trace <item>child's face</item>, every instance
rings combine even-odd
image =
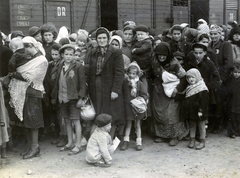
[[[80,59],[81,53],[80,51],[76,51],[74,54],[74,60],[77,60],[79,57]]]
[[[193,53],[194,51],[195,60],[196,58],[197,63],[200,63],[206,54],[206,50],[205,52],[202,48],[194,48]]]
[[[111,44],[114,48],[119,49],[120,47],[120,46],[117,40],[112,40]]]
[[[167,55],[165,55],[159,54],[158,56],[157,54],[157,59],[161,62],[163,62],[167,59]]]
[[[138,72],[137,69],[131,69],[130,71],[129,69],[128,75],[130,79],[134,79],[138,76]]]
[[[84,46],[86,44],[85,41],[79,40],[78,39],[77,44],[80,46]]]
[[[49,43],[53,42],[53,37],[54,37],[52,33],[53,32],[46,32],[43,34],[43,38],[46,43]]]
[[[74,49],[68,48],[66,48],[62,54],[61,54],[63,59],[65,62],[66,63],[71,63],[73,61],[74,57],[73,58],[74,54]]]
[[[204,44],[207,44],[208,46],[209,40],[210,39],[204,38],[203,38],[200,42]]]
[[[149,37],[149,33],[141,31],[138,31],[136,32],[138,41],[141,41]]]
[[[58,50],[52,49],[51,52],[52,59],[55,61],[58,61],[60,59],[60,55]]]
[[[231,73],[233,73],[233,77],[235,78],[239,78],[240,76],[240,70],[234,69],[235,70]]]
[[[233,39],[235,42],[240,41],[240,34],[239,33],[235,33],[233,36]]]
[[[192,76],[187,76],[187,80],[190,85],[192,85],[196,83],[196,78]]]
[[[179,30],[173,30],[172,35],[172,36],[175,41],[179,41],[181,38],[181,31]]]
[[[111,123],[108,124],[103,127],[106,132],[110,132],[111,128]]]

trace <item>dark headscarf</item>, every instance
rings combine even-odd
[[[157,59],[161,66],[163,66],[163,67],[167,64],[169,64],[172,58],[172,55],[169,44],[165,42],[161,42],[161,43],[157,45],[154,51],[157,58],[157,55],[166,55],[167,57],[167,59],[165,61],[161,62]]]
[[[237,44],[235,45],[240,46],[240,41],[237,42],[233,40],[233,35],[237,33],[240,34],[240,27],[235,27],[237,28],[232,28],[229,35],[228,39],[232,41],[232,44]]]

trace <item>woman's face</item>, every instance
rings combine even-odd
[[[112,40],[111,44],[114,48],[119,49],[120,47],[120,46],[117,40]]]
[[[160,62],[164,62],[167,58],[167,55],[165,55],[159,54],[161,55],[157,55],[157,57]]]
[[[132,30],[125,30],[123,34],[124,40],[127,44],[128,43],[132,42],[133,35]]]
[[[103,33],[101,35],[100,33],[97,37],[97,40],[98,46],[103,47],[107,46],[108,42],[108,39],[107,34]]]
[[[54,37],[52,33],[53,32],[46,32],[43,34],[43,38],[44,40],[47,44],[53,42],[53,37]]]
[[[233,40],[236,42],[240,41],[240,34],[239,33],[235,33],[233,36]]]
[[[173,39],[176,41],[180,41],[181,37],[181,31],[179,30],[173,30],[172,35]]]
[[[221,34],[217,32],[210,32],[210,37],[213,42],[218,42],[221,37]]]

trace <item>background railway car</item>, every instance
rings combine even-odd
[[[88,31],[96,28],[100,26],[104,26],[110,30],[118,29],[122,29],[123,23],[129,20],[134,21],[138,24],[144,24],[156,30],[156,33],[160,33],[164,30],[170,28],[173,24],[188,23],[195,28],[197,25],[197,20],[201,18],[204,19],[211,24],[215,23],[220,24],[226,24],[228,20],[239,20],[239,0],[0,0],[0,30],[7,34],[15,30],[22,30],[24,34],[28,34],[28,29],[32,26],[40,26],[44,23],[49,22],[53,22],[58,29],[64,25],[69,27],[73,32],[80,28],[88,30]]]

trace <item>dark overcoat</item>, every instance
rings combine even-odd
[[[101,113],[105,113],[111,115],[113,120],[113,123],[118,120],[124,120],[124,106],[123,101],[122,86],[124,78],[124,64],[122,55],[122,51],[119,49],[115,49],[110,44],[104,57],[104,61],[101,74],[101,89],[102,103],[101,105],[102,109]],[[98,48],[91,50],[88,56],[89,63],[88,76],[87,81],[88,79],[89,94],[94,106],[96,110],[97,104],[97,95],[96,84],[96,80],[98,76],[96,76],[97,70],[97,63],[98,55],[100,52]],[[114,92],[118,94],[118,98],[114,100],[111,100],[111,92]]]

